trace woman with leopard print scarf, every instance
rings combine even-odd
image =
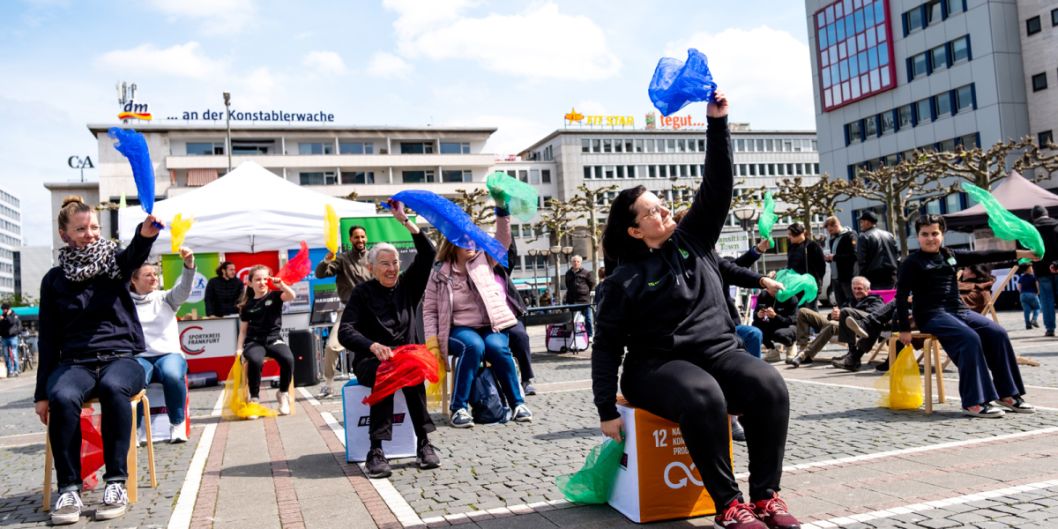
[[[126,464],[132,416],[129,399],[144,388],[144,370],[133,356],[146,350],[142,329],[129,289],[131,274],[145,262],[162,225],[150,214],[139,227],[129,246],[122,250],[112,241],[101,238],[97,214],[78,196],[65,199],[58,216],[58,231],[67,245],[59,251],[59,265],[50,270],[42,280],[40,308],[39,367],[34,399],[37,414],[47,427],[56,470],[59,498],[50,515],[54,525],[77,523],[83,506],[79,493],[81,487],[80,448],[81,444],[80,415],[83,402],[97,397],[101,404],[104,460],[106,465],[103,504],[96,509],[95,519],[115,519],[127,510],[128,500],[124,485],[129,471]]]

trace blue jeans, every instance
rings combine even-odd
[[[1044,322],[1044,326],[1047,331],[1053,331],[1055,328],[1055,290],[1058,285],[1053,276],[1042,276],[1038,277],[1039,289],[1039,299]]]
[[[1023,310],[1026,327],[1030,326],[1032,322],[1036,322],[1040,308],[1040,300],[1036,293],[1023,293],[1020,294],[1020,300]]]
[[[19,336],[13,336],[0,339],[0,350],[2,350],[4,355],[8,376],[13,376],[20,372],[18,353],[19,340]]]
[[[736,334],[742,341],[747,352],[759,359],[762,357],[762,349],[763,333],[759,328],[752,326],[736,325]]]
[[[513,357],[509,345],[509,339],[506,332],[496,333],[487,328],[480,329],[458,326],[452,328],[448,341],[448,353],[459,358],[455,374],[455,383],[450,408],[453,412],[467,407],[474,378],[483,360],[490,362],[493,373],[501,386],[509,403],[512,408],[524,402]]]
[[[593,309],[591,305],[590,305],[584,309],[583,309],[582,313],[585,319],[585,329],[588,336],[590,339],[593,335],[593,320],[594,318],[593,313]]]
[[[959,389],[963,408],[980,405],[1000,398],[1022,396],[1025,392],[1015,354],[1005,329],[989,318],[968,310],[963,310],[957,313],[935,312],[927,315],[924,322],[918,324],[922,331],[937,336],[943,348],[959,369]]]
[[[185,407],[187,395],[186,377],[187,373],[187,363],[182,355],[175,353],[144,357],[137,356],[136,360],[142,366],[145,373],[145,385],[155,382],[161,382],[165,397],[165,402],[170,423],[176,425],[185,421]]]

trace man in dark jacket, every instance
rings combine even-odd
[[[11,308],[11,304],[5,303],[0,307],[0,343],[0,350],[4,355],[7,372],[7,378],[19,376],[20,371],[18,347],[19,343],[19,336],[21,332],[21,323],[18,317]]]
[[[856,245],[857,260],[860,274],[867,278],[875,290],[887,290],[895,288],[895,279],[899,256],[899,251],[895,238],[891,233],[876,227],[877,217],[873,212],[867,210],[862,212],[859,220],[861,232]]]
[[[840,307],[847,306],[853,299],[851,282],[855,273],[854,269],[856,264],[855,236],[851,230],[841,225],[840,220],[835,216],[830,216],[824,221],[824,226],[828,233],[827,244],[827,252],[824,257],[831,265],[831,283],[835,296],[836,304]]]
[[[789,244],[787,256],[787,268],[791,269],[800,274],[809,274],[814,277],[819,292],[826,292],[822,287],[822,280],[826,272],[826,263],[822,249],[815,241],[807,239],[805,226],[799,223],[793,223],[787,228]],[[818,301],[814,300],[807,305],[814,310],[817,306]]]
[[[231,261],[223,261],[216,270],[216,276],[207,282],[204,300],[205,304],[206,315],[216,317],[238,314],[239,310],[236,306],[246,287],[240,279],[236,277],[236,267]]]
[[[849,350],[854,351],[857,337],[848,326],[842,324],[848,318],[863,320],[873,311],[881,307],[883,303],[879,296],[870,294],[871,285],[864,277],[858,276],[852,279],[852,301],[845,308],[834,307],[829,314],[825,315],[807,308],[800,308],[797,317],[797,342],[800,353],[788,362],[795,368],[803,364],[811,364],[815,356],[829,341],[836,332],[840,341],[849,345]],[[814,340],[809,344],[809,333],[811,329],[817,333]]]
[[[355,225],[349,228],[349,240],[352,247],[349,251],[336,255],[330,252],[316,267],[315,276],[319,279],[335,277],[342,308],[347,303],[350,295],[355,287],[372,279],[366,245],[368,240],[365,227]],[[340,354],[344,350],[339,341],[339,327],[341,318],[339,317],[331,330],[326,344],[323,363],[323,372],[324,378],[318,398],[326,398],[333,395],[332,385],[335,375],[335,368]]]
[[[789,348],[793,345],[796,337],[796,318],[798,297],[793,297],[784,302],[780,302],[767,291],[759,293],[754,314],[753,325],[761,330],[763,334],[763,345],[769,349],[764,357],[765,361],[770,363],[782,360],[782,356],[777,347],[779,345]]]
[[[582,267],[582,257],[575,254],[570,260],[570,268],[565,275],[565,283],[566,289],[565,304],[589,304],[582,312],[584,314],[586,331],[590,340],[593,334],[593,317],[590,305],[590,296],[595,287],[595,282],[593,274]]]
[[[1055,311],[1055,301],[1058,290],[1058,278],[1055,274],[1054,264],[1058,257],[1058,220],[1049,217],[1047,210],[1041,205],[1037,205],[1032,208],[1031,215],[1032,222],[1041,235],[1045,249],[1045,259],[1037,264],[1033,268],[1039,284],[1039,297],[1045,330],[1045,336],[1054,336],[1056,324]]]

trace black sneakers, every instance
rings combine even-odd
[[[381,448],[371,448],[367,455],[365,464],[367,477],[374,479],[379,479],[389,477],[392,473],[391,468]]]
[[[417,457],[416,462],[419,468],[425,470],[438,468],[440,465],[440,459],[435,450],[435,448],[425,439],[419,441],[419,445],[417,451]]]

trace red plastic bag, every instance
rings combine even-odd
[[[309,256],[309,250],[305,241],[301,241],[299,252],[284,265],[279,271],[276,276],[289,286],[302,280],[311,272],[311,264]],[[276,289],[275,285],[269,280],[269,285],[271,289]]]
[[[80,420],[82,439],[80,452],[81,462],[81,477],[83,481],[84,489],[89,490],[94,488],[98,483],[97,472],[104,464],[100,426],[101,417],[90,409],[82,409]],[[130,472],[136,470],[130,468]]]
[[[389,360],[382,362],[376,372],[376,378],[371,394],[364,398],[362,402],[367,405],[372,405],[395,393],[399,389],[420,384],[427,380],[436,383],[439,379],[437,358],[422,344],[411,344],[398,347],[394,350],[394,356]]]

